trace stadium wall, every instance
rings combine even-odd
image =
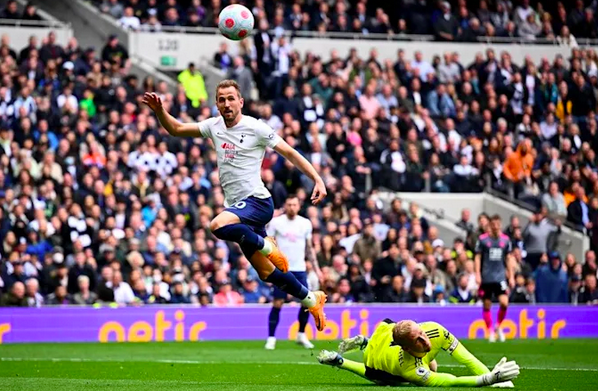
[[[10,37],[10,44],[12,48],[20,50],[29,44],[29,38],[35,35],[40,43],[45,38],[46,38],[51,31],[55,31],[57,43],[63,46],[66,46],[73,35],[73,32],[70,26],[64,24],[50,23],[42,23],[38,26],[27,26],[19,25],[17,21],[14,26],[8,25],[0,25],[0,35],[6,35]]]
[[[571,47],[552,45],[525,45],[514,43],[510,44],[460,43],[445,43],[429,41],[367,40],[295,37],[292,42],[294,48],[304,55],[308,50],[328,60],[331,50],[337,50],[341,57],[347,56],[350,49],[354,47],[362,57],[367,58],[371,49],[376,48],[379,53],[379,59],[396,59],[398,49],[405,50],[407,58],[412,58],[415,51],[422,51],[424,58],[431,61],[434,55],[441,55],[447,51],[460,53],[460,61],[464,64],[470,64],[474,59],[476,54],[491,48],[498,52],[507,51],[511,54],[514,62],[520,64],[526,56],[530,56],[536,62],[545,57],[551,59],[558,54],[568,57],[571,51]],[[221,43],[226,41],[229,45],[231,54],[236,54],[239,45],[225,39],[214,30],[207,30],[203,33],[164,32],[160,33],[146,32],[129,32],[129,51],[161,69],[176,70],[185,68],[189,62],[198,62],[203,59],[207,58],[211,59],[218,50]]]
[[[139,342],[162,341],[239,340],[256,340],[265,339],[267,335],[267,321],[270,307],[261,305],[247,305],[238,307],[155,306],[112,308],[66,307],[20,308],[0,309],[0,343],[65,342]],[[323,332],[316,332],[309,323],[305,331],[310,339],[325,340],[336,340],[361,334],[368,335],[374,330],[377,324],[385,318],[440,322],[459,338],[485,338],[485,327],[480,306],[446,306],[430,305],[423,306],[374,304],[370,305],[357,305],[327,306],[328,325]],[[561,305],[540,306],[511,306],[503,326],[507,338],[520,339],[598,338],[598,307]],[[278,337],[282,339],[294,339],[298,330],[297,313],[298,306],[285,306],[282,311]]]

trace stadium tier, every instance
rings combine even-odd
[[[326,290],[332,302],[443,302],[476,300],[479,288],[474,269],[475,239],[488,229],[488,215],[473,216],[465,209],[453,228],[464,234],[444,239],[416,202],[401,202],[401,192],[472,193],[490,191],[534,209],[530,224],[522,225],[516,216],[504,222],[518,270],[510,290],[513,301],[590,303],[595,299],[596,249],[598,242],[598,196],[596,99],[598,88],[598,59],[594,50],[570,46],[566,56],[514,62],[508,52],[487,51],[470,63],[462,63],[458,52],[435,53],[431,62],[416,50],[411,57],[399,49],[397,58],[380,58],[373,49],[368,57],[332,53],[328,60],[294,51],[293,40],[281,31],[322,28],[336,32],[344,19],[374,33],[400,33],[394,28],[383,29],[384,20],[394,26],[422,18],[429,22],[426,30],[405,29],[418,34],[439,33],[440,21],[457,24],[461,37],[470,35],[463,3],[420,8],[417,2],[397,13],[342,2],[280,5],[270,9],[258,1],[252,9],[259,23],[255,36],[231,50],[231,41],[210,56],[212,65],[237,82],[246,101],[243,113],[261,119],[314,165],[326,184],[328,195],[319,207],[308,205],[313,183],[272,151],[267,152],[261,174],[279,216],[288,194],[298,194],[301,212],[313,225],[312,245],[319,256],[307,265],[309,288]],[[229,304],[272,301],[272,293],[237,246],[216,238],[210,229],[210,220],[225,208],[213,146],[201,139],[170,137],[140,98],[144,92],[156,92],[172,115],[184,122],[198,122],[215,114],[200,69],[192,65],[178,74],[179,87],[173,94],[163,81],[131,75],[127,47],[112,35],[103,48],[81,48],[74,37],[61,46],[53,33],[24,47],[12,47],[9,33],[2,39],[0,155],[0,220],[2,304],[24,306],[107,303],[132,304],[171,303]],[[156,5],[151,1],[122,4],[115,0],[96,4],[127,27],[143,29],[149,22],[187,26],[198,16],[201,25],[211,27],[220,2],[166,2]],[[494,4],[490,10],[485,1],[468,11],[489,30],[501,21],[525,31],[525,22],[546,21],[551,14],[528,5]],[[552,19],[553,28],[561,20],[578,37],[594,37],[587,24],[593,21],[592,10],[566,9],[559,3]],[[569,253],[555,254],[563,224],[591,237],[591,249],[577,257]],[[551,253],[562,262],[562,291],[542,280],[541,270],[550,269]],[[394,201],[383,203],[379,192],[398,192]],[[2,15],[13,19],[11,1]]]
[[[595,391],[598,321],[598,65],[597,0],[550,1],[522,0],[51,0],[0,0],[0,390],[172,390],[371,390],[371,386],[419,385],[431,389],[487,387]],[[123,342],[177,342],[134,344]]]

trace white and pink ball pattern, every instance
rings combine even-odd
[[[222,10],[219,16],[219,29],[223,36],[231,40],[238,41],[248,37],[252,33],[254,26],[254,18],[250,10],[242,5],[234,4],[226,7]]]

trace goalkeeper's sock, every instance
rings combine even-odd
[[[492,326],[493,328],[491,313],[489,309],[488,310],[484,309],[483,312],[483,318],[484,320],[488,331],[490,332],[494,331],[493,330]]]
[[[265,242],[263,238],[252,230],[248,225],[240,223],[223,226],[212,232],[216,237],[220,239],[237,243],[241,246],[244,253],[250,255],[264,248]]]
[[[306,287],[302,285],[292,273],[284,273],[275,267],[273,272],[264,280],[273,284],[283,291],[301,300],[303,304],[309,308],[309,303],[304,303],[309,298],[310,292],[313,297],[313,294]],[[315,305],[315,298],[314,302],[311,306]]]
[[[505,319],[507,311],[507,307],[500,306],[499,308],[497,320],[497,325],[499,328],[501,324],[504,319]]]
[[[359,376],[366,378],[365,374],[366,372],[365,364],[342,358],[342,362],[340,367],[343,369],[347,370]]]
[[[269,337],[273,337],[275,336],[275,332],[279,322],[281,309],[280,308],[272,307],[269,316]]]

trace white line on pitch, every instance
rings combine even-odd
[[[133,362],[153,362],[160,363],[183,364],[236,364],[259,365],[321,365],[316,362],[305,362],[269,361],[211,361],[189,360],[172,360],[168,359],[148,360],[125,360],[103,359],[71,358],[34,358],[12,357],[0,357],[0,361],[21,361],[25,362],[29,361],[50,362],[116,362],[120,363]],[[598,368],[571,368],[524,366],[521,369],[534,370],[565,371],[598,372]],[[443,364],[438,367],[457,368],[465,367],[464,366],[456,364]]]

